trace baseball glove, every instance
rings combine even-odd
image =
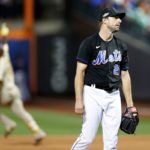
[[[136,108],[137,107],[127,107],[123,113],[122,116],[120,128],[121,130],[128,134],[134,134],[137,126],[139,122],[139,117],[138,112]]]

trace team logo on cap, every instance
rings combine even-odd
[[[103,17],[107,17],[109,14],[109,12],[108,12],[104,14]]]

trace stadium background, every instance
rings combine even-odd
[[[132,141],[131,146],[127,149],[133,149],[132,145],[134,145],[132,140],[135,139],[143,142],[138,143],[134,149],[141,148],[144,144],[146,150],[150,148],[148,141],[150,132],[149,128],[150,120],[150,68],[149,70],[150,60],[149,40],[150,35],[149,24],[144,25],[139,21],[143,18],[133,15],[132,10],[146,9],[145,7],[150,5],[148,0],[140,5],[135,5],[131,3],[129,9],[124,6],[124,0],[120,0],[120,4],[113,1],[99,0],[36,0],[0,0],[0,23],[5,22],[7,23],[10,29],[8,40],[10,47],[10,54],[16,77],[16,82],[22,91],[24,104],[50,136],[43,142],[43,146],[47,149],[57,150],[58,149],[69,149],[76,136],[80,131],[81,117],[74,114],[74,90],[73,83],[75,72],[75,57],[80,43],[83,38],[97,31],[97,22],[96,18],[99,10],[105,6],[112,5],[116,7],[123,7],[127,10],[128,14],[122,25],[119,35],[122,40],[127,44],[129,49],[130,71],[132,80],[133,98],[139,110],[142,119],[137,131],[137,137],[125,136],[122,132],[121,134],[123,139],[120,145],[120,149],[126,149],[126,147],[121,145],[125,141],[127,142]],[[4,108],[0,107],[0,109],[18,121],[18,127],[10,138],[6,140],[2,137],[3,132],[3,128],[0,124],[1,142],[3,149],[10,149],[12,145],[18,146],[14,149],[19,149],[21,145],[25,148],[35,149],[31,145],[31,138],[30,133],[22,123],[10,112],[8,108]],[[93,150],[96,149],[98,144],[100,145],[100,138],[93,145]],[[122,95],[123,109],[125,107],[124,102],[124,98]],[[55,139],[57,144],[53,144]]]

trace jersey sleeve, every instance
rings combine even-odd
[[[77,54],[76,60],[81,62],[85,64],[88,64],[90,57],[90,50],[89,52],[90,48],[89,40],[85,39],[80,45],[79,50]]]
[[[122,45],[123,51],[121,65],[121,70],[125,71],[129,69],[129,64],[128,55],[127,46],[124,44]]]

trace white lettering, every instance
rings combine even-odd
[[[50,84],[52,89],[56,92],[60,93],[64,92],[67,88],[68,84],[67,74],[67,70],[66,57],[67,48],[66,44],[67,46],[66,40],[62,37],[58,37],[54,39],[53,40],[53,45],[54,43],[53,53],[51,57],[52,59],[53,65],[51,71],[52,69],[52,73],[50,77]]]

